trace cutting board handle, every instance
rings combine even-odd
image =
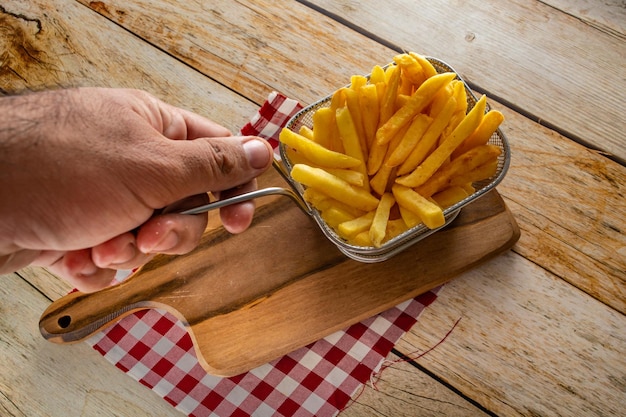
[[[44,338],[55,343],[67,343],[76,342],[88,337],[116,321],[136,311],[145,309],[163,307],[153,299],[154,295],[146,291],[146,287],[141,282],[142,271],[139,270],[123,282],[96,292],[91,293],[73,292],[52,303],[43,313],[39,322],[40,331]],[[158,283],[152,281],[151,285],[158,287]]]

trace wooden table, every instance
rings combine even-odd
[[[351,74],[368,73],[373,65],[387,62],[399,50],[411,50],[447,61],[480,93],[486,92],[492,106],[505,114],[503,129],[511,143],[513,156],[510,171],[498,189],[519,225],[523,235],[512,250],[446,283],[436,302],[426,309],[415,326],[397,345],[391,357],[424,350],[436,344],[461,319],[444,343],[418,360],[400,363],[385,371],[375,390],[370,386],[342,416],[623,415],[626,402],[626,190],[626,8],[618,1],[563,0],[465,1],[280,1],[88,0],[0,0],[0,94],[64,86],[88,85],[143,88],[171,103],[189,108],[237,131],[274,89],[307,104],[343,85]],[[181,415],[158,396],[114,368],[87,345],[57,346],[44,341],[37,328],[38,317],[48,304],[71,288],[42,269],[28,268],[0,278],[0,414],[14,416]]]

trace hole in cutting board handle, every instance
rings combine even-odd
[[[62,328],[64,329],[70,326],[72,320],[70,316],[68,315],[67,315],[60,317],[58,320],[58,325]]]

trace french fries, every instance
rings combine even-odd
[[[297,152],[302,154],[303,157],[320,166],[332,168],[353,168],[363,163],[358,159],[354,158],[345,154],[329,150],[305,137],[287,129],[282,129],[279,138],[280,141],[296,150]]]
[[[376,140],[378,144],[384,144],[390,141],[393,136],[405,125],[409,122],[428,105],[438,91],[452,81],[457,75],[453,73],[442,73],[434,76],[426,80],[411,97],[406,104],[393,114],[378,130],[376,134]]]
[[[378,247],[381,246],[382,242],[385,237],[387,230],[387,226],[389,219],[391,210],[395,202],[394,196],[390,193],[386,193],[382,195],[380,202],[377,207],[369,231],[369,236],[374,246]]]
[[[474,193],[473,183],[491,178],[498,169],[500,148],[487,143],[505,118],[496,110],[486,111],[486,96],[482,97],[468,110],[466,86],[451,72],[439,73],[425,57],[413,52],[396,55],[388,67],[374,66],[369,77],[353,75],[349,86],[337,90],[332,96],[329,106],[315,111],[311,128],[303,128],[297,133],[285,129],[279,134],[292,164],[291,178],[305,186],[304,198],[319,211],[322,218],[339,236],[352,245],[377,247],[421,223],[432,230],[445,225],[444,210]]]
[[[362,232],[369,231],[373,221],[375,213],[375,211],[371,211],[363,215],[349,220],[342,223],[338,225],[338,230],[341,235],[350,238],[355,236]]]
[[[484,113],[486,104],[486,97],[483,95],[473,108],[463,119],[452,132],[414,171],[406,176],[398,178],[397,182],[408,187],[416,187],[427,181],[443,164],[452,153],[479,125]]]
[[[310,187],[321,190],[329,196],[350,206],[366,211],[375,210],[380,200],[374,196],[363,188],[352,186],[347,182],[335,176],[320,168],[311,167],[303,164],[297,164],[293,166],[290,174],[295,181]]]
[[[435,229],[444,225],[445,221],[441,207],[421,195],[412,189],[395,183],[392,188],[393,195],[400,206],[418,215],[424,224],[431,229]]]

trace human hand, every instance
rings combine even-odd
[[[61,276],[81,291],[94,291],[110,284],[117,269],[130,269],[144,264],[156,253],[181,254],[192,250],[198,243],[207,223],[207,215],[183,215],[171,213],[173,203],[198,205],[208,201],[207,191],[223,198],[256,189],[256,178],[272,164],[272,148],[266,141],[255,137],[233,137],[227,129],[191,112],[169,105],[142,91],[119,89],[80,88],[0,98],[0,273],[14,271],[29,264],[43,266]],[[220,218],[225,228],[233,233],[242,232],[251,224],[255,204],[250,201],[220,209]],[[166,214],[154,214],[163,207]]]

